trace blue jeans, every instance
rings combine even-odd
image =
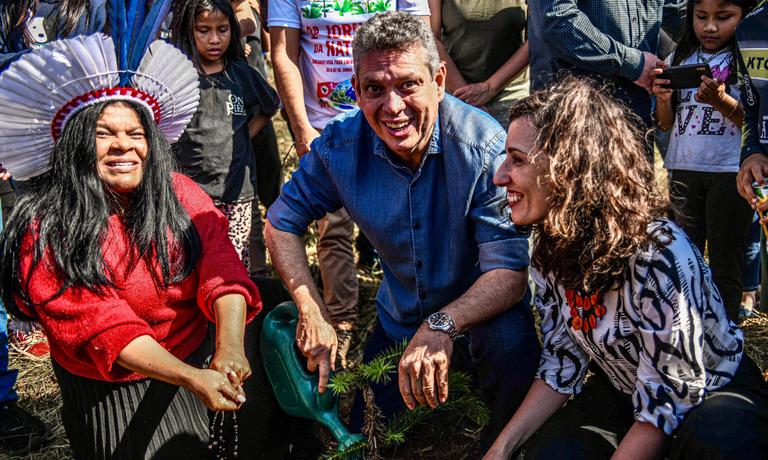
[[[0,405],[19,399],[14,389],[17,377],[18,371],[8,369],[9,360],[8,351],[7,320],[7,315],[1,300],[0,301]],[[0,232],[2,229],[2,219],[0,215]]]
[[[491,411],[491,421],[481,436],[481,442],[486,449],[490,447],[522,402],[532,382],[539,363],[541,349],[535,329],[530,300],[530,293],[528,290],[522,301],[505,312],[486,322],[477,326],[456,340],[450,368],[470,373],[473,377]],[[395,414],[407,409],[400,393],[397,375],[388,382],[379,384],[371,383],[375,399],[386,421]],[[379,322],[365,348],[363,362],[369,362],[384,350],[403,341],[396,341],[386,335]],[[350,432],[360,433],[364,423],[363,411],[365,406],[362,393],[358,390],[352,409],[350,424]]]

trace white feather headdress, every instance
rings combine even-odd
[[[108,11],[114,31],[111,37],[101,33],[56,41],[24,54],[0,75],[0,164],[20,181],[48,171],[53,144],[74,114],[88,106],[104,100],[128,100],[139,103],[153,117],[169,143],[177,140],[196,111],[199,99],[198,74],[192,62],[179,50],[169,43],[160,40],[151,42],[155,29],[170,7],[171,0],[156,1],[149,10],[138,0],[111,0]],[[141,15],[127,16],[126,11],[143,11]]]

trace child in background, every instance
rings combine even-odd
[[[737,83],[736,61],[733,54],[735,27],[756,6],[756,0],[701,0],[688,2],[686,24],[683,36],[674,52],[651,73],[655,78],[653,89],[657,99],[654,115],[658,127],[664,131],[674,129],[664,165],[670,172],[670,194],[687,219],[683,227],[703,255],[706,242],[714,280],[722,295],[728,317],[734,321],[738,320],[743,280],[742,275],[747,233],[752,220],[753,210],[740,198],[736,184],[736,176],[739,169],[739,154],[744,110],[740,101]],[[664,67],[690,64],[709,64],[714,78],[702,77],[702,83],[698,88],[675,90],[663,88],[670,81],[659,76]]]
[[[246,62],[237,19],[229,0],[192,0],[176,3],[172,28],[173,43],[186,53],[195,64],[199,73],[200,103],[197,111],[184,133],[175,146],[181,172],[188,176],[204,189],[229,221],[229,236],[246,268],[250,270],[249,237],[256,178],[255,161],[251,141],[269,121],[278,108],[278,95],[258,73]]]

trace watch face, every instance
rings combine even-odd
[[[441,312],[437,312],[429,317],[429,321],[432,326],[440,328],[447,327],[449,324],[450,318],[448,314]]]

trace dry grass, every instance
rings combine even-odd
[[[41,451],[21,457],[10,457],[14,459],[29,458],[39,460],[68,460],[73,458],[60,418],[61,395],[48,358],[39,358],[11,349],[11,358],[10,367],[19,369],[19,377],[17,383],[17,391],[19,395],[19,404],[40,416],[52,430],[51,440],[47,443]]]
[[[751,317],[742,323],[741,328],[745,336],[745,350],[753,359],[765,374],[768,380],[768,373],[765,372],[768,370],[768,315],[755,311]]]

